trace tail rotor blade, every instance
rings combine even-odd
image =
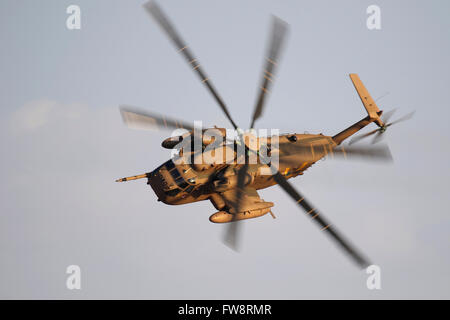
[[[374,134],[379,131],[379,129],[375,129],[375,130],[369,132],[361,135],[356,136],[351,139],[349,143],[350,145],[355,143],[360,140],[370,136]]]
[[[383,137],[383,133],[379,130],[378,130],[372,140],[372,144],[375,144],[381,141]]]
[[[412,112],[394,121],[387,126],[389,126],[411,119],[413,117],[415,113],[415,111]]]
[[[384,123],[388,123],[389,120],[396,111],[398,109],[393,109],[391,110],[386,112],[382,114],[382,119]]]
[[[402,117],[397,120],[390,123],[387,123],[396,110],[397,109],[393,109],[383,114],[383,118],[384,126],[381,127],[365,134],[360,135],[355,137],[351,139],[349,143],[350,145],[362,139],[370,136],[374,134],[376,134],[375,135],[372,140],[372,144],[374,144],[380,142],[384,136],[384,133],[386,129],[394,124],[395,124],[408,120],[412,118],[415,112],[415,111],[412,112]]]

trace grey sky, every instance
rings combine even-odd
[[[223,226],[211,224],[207,218],[216,211],[208,201],[179,207],[161,204],[144,181],[115,184],[115,178],[151,171],[170,156],[159,144],[169,133],[136,132],[123,127],[117,107],[121,102],[211,125],[228,126],[219,108],[155,23],[140,6],[145,1],[22,1],[4,0],[0,2],[1,135],[0,238],[0,298],[268,298],[450,298],[450,217],[448,208],[450,143],[448,90],[450,82],[449,1],[207,1],[158,1],[192,48],[229,107],[234,118],[243,127],[247,126],[255,102],[271,13],[290,23],[290,33],[274,89],[258,128],[278,128],[283,132],[312,132],[333,135],[366,115],[347,74],[358,73],[374,98],[391,93],[379,101],[380,108],[387,110],[397,107],[397,117],[416,109],[415,119],[391,128],[386,135],[396,162],[392,165],[327,160],[318,162],[302,176],[291,180],[318,208],[382,270],[382,291],[371,291],[366,288],[366,272],[358,270],[326,236],[318,230],[277,186],[260,192],[264,200],[275,202],[276,221],[267,216],[245,222],[244,247],[237,255],[221,243]],[[82,267],[82,291],[67,291],[65,268],[72,263]],[[366,7],[372,3],[381,7],[382,31],[369,31],[366,27]],[[66,30],[66,7],[78,3],[82,13],[82,30]]]

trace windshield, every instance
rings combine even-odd
[[[175,165],[172,160],[168,160],[164,165],[174,180],[178,188],[167,191],[166,194],[170,196],[175,196],[180,192],[183,190],[188,193],[190,193],[194,188],[194,186],[189,184],[183,177],[180,173],[178,169]]]

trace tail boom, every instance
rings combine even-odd
[[[365,127],[366,126],[371,123],[375,121],[368,116],[367,117],[359,121],[332,137],[332,138],[338,146],[339,145],[346,139]]]

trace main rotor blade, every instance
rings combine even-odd
[[[302,209],[306,211],[307,215],[318,224],[322,231],[326,231],[350,256],[357,264],[360,268],[364,268],[371,264],[348,242],[348,241],[344,239],[342,235],[333,227],[330,224],[317,210],[313,208],[307,200],[287,181],[281,173],[277,172],[274,176],[275,181],[277,181],[281,188],[283,188],[291,197]]]
[[[389,148],[387,145],[380,145],[382,146],[364,147],[359,147],[355,146],[349,147],[340,146],[332,150],[330,153],[332,157],[337,156],[341,156],[346,159],[357,158],[372,160],[392,162],[393,158]]]
[[[272,32],[267,54],[266,61],[263,73],[263,77],[261,82],[260,91],[254,111],[251,123],[249,128],[253,128],[256,120],[261,117],[266,98],[266,96],[269,92],[272,85],[275,79],[274,77],[279,58],[283,47],[284,40],[286,36],[288,29],[288,24],[279,18],[273,15],[272,22]]]
[[[374,134],[380,130],[378,129],[376,129],[374,130],[364,134],[360,135],[354,137],[350,140],[349,145],[353,144],[360,140],[370,136]]]
[[[154,113],[149,112],[144,110],[129,106],[122,105],[124,106],[120,106],[120,110],[124,123],[130,128],[134,129],[153,130],[162,128],[163,129],[177,129],[182,128],[191,131],[195,129],[191,124],[178,120]]]
[[[173,42],[178,51],[184,56],[189,64],[197,74],[200,77],[201,81],[207,88],[213,96],[235,129],[237,129],[237,125],[233,120],[225,104],[222,99],[217,92],[210,80],[204,72],[200,66],[200,64],[196,58],[195,59],[189,48],[186,44],[182,39],[171,23],[168,18],[163,12],[159,6],[154,1],[150,1],[146,3],[145,2],[144,7],[151,16],[155,19],[162,29],[166,32],[169,37]]]
[[[232,249],[237,251],[239,248],[241,221],[236,221],[237,213],[242,212],[242,202],[244,194],[245,183],[245,179],[248,171],[249,166],[248,162],[248,158],[246,155],[245,160],[245,164],[239,169],[238,174],[238,179],[236,191],[236,214],[233,215],[231,222],[227,224],[224,239],[224,243]]]
[[[319,144],[317,145],[290,145],[289,149],[281,150],[279,154],[281,157],[288,156],[295,156],[293,163],[306,162],[316,162],[318,156],[323,157],[327,156],[331,158],[338,157],[342,157],[346,159],[358,158],[363,158],[373,160],[378,160],[393,161],[392,156],[388,146],[387,145],[375,146],[347,146],[341,145],[334,148],[327,144]]]

